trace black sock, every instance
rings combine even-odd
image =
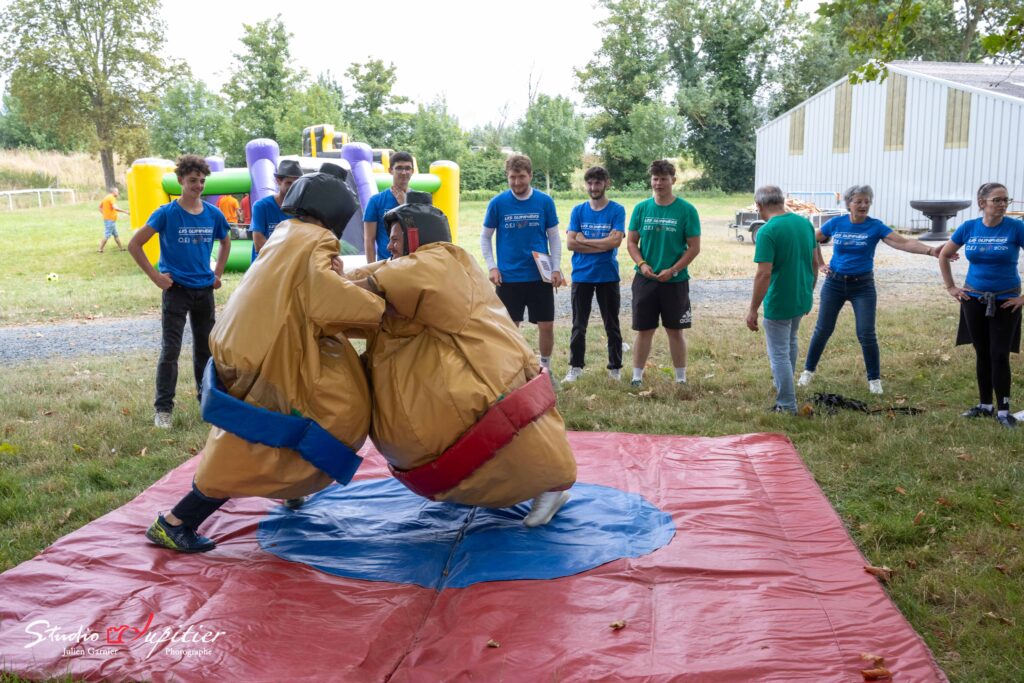
[[[195,530],[226,502],[228,498],[217,499],[206,496],[199,491],[194,484],[192,490],[181,499],[172,510],[171,514],[181,520],[185,526]]]

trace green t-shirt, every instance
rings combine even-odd
[[[754,258],[755,263],[772,262],[772,271],[770,285],[764,301],[764,318],[772,320],[784,320],[807,314],[812,306],[815,276],[813,261],[813,255],[816,244],[813,225],[804,217],[790,213],[772,218],[757,231]]]
[[[658,206],[653,197],[639,203],[633,208],[628,231],[639,232],[639,247],[642,256],[655,273],[673,266],[688,249],[687,239],[700,236],[700,225],[698,213],[693,205],[677,197],[669,206]],[[669,282],[685,281],[689,279],[688,268],[684,268]],[[639,273],[639,266],[634,269]]]

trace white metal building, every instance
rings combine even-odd
[[[844,78],[757,130],[755,185],[773,184],[804,199],[810,193],[835,193],[855,184],[870,184],[876,193],[871,214],[896,228],[925,228],[928,223],[908,202],[920,199],[973,199],[979,185],[991,181],[1005,183],[1012,198],[1024,199],[1024,66],[927,62],[890,62],[888,78],[884,82],[852,85]],[[960,212],[949,224],[950,231],[962,221],[980,215],[973,201],[971,208]],[[821,208],[836,208],[835,202],[823,194],[812,197]],[[1024,210],[1024,204],[1014,204],[1010,210]]]

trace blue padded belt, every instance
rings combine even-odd
[[[362,463],[362,458],[347,445],[336,438],[311,419],[278,413],[246,403],[228,394],[218,376],[214,362],[211,357],[204,372],[201,405],[201,415],[204,420],[247,441],[277,448],[287,448],[295,450],[305,459],[343,485],[348,483]]]

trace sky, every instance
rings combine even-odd
[[[604,16],[594,0],[517,0],[513,3],[462,0],[355,2],[351,0],[275,2],[265,0],[197,2],[193,0],[165,0],[161,15],[167,26],[166,53],[188,62],[194,74],[217,91],[227,81],[234,61],[233,54],[241,50],[242,23],[251,25],[279,14],[292,35],[290,46],[294,65],[306,69],[312,76],[329,71],[347,87],[344,73],[350,64],[376,58],[395,64],[397,77],[394,93],[424,104],[444,95],[450,112],[464,129],[499,121],[507,105],[509,124],[520,118],[525,111],[531,79],[538,93],[565,96],[580,104],[574,72],[592,59],[602,40],[594,23]]]

